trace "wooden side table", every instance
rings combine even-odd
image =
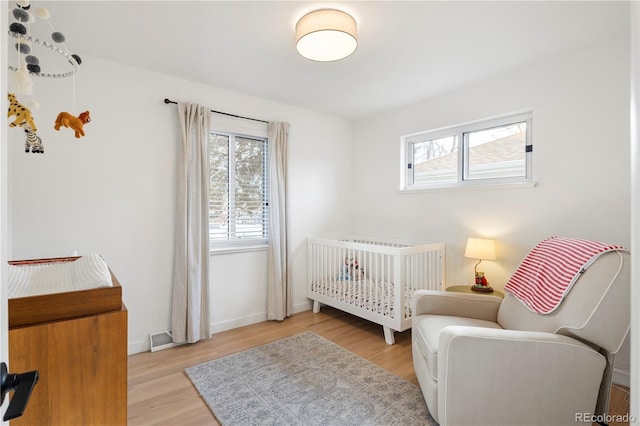
[[[496,290],[490,293],[486,293],[476,292],[472,290],[470,285],[455,285],[457,286],[452,286],[446,287],[446,291],[466,293],[474,294],[478,294],[491,295],[499,297],[504,298],[504,293],[500,291]]]

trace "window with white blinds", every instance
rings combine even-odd
[[[212,132],[209,139],[210,157],[210,166],[209,229],[212,249],[221,248],[266,245],[268,234],[268,144],[266,138],[241,135],[232,133]]]

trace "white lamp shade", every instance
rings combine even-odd
[[[296,49],[304,57],[316,61],[334,61],[349,56],[357,49],[357,28],[355,19],[350,15],[342,11],[330,9],[324,9],[308,13],[299,20],[296,26]]]
[[[485,260],[496,260],[495,247],[495,241],[490,239],[468,238],[465,252],[464,257]]]

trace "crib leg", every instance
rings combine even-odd
[[[388,327],[384,326],[383,327],[386,344],[391,345],[395,344],[394,331]]]
[[[319,313],[320,311],[320,303],[316,300],[314,300],[313,305],[313,313]]]

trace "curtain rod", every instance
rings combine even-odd
[[[214,110],[209,110],[213,113],[224,115],[236,118],[244,119],[254,121],[260,122],[268,124],[269,122],[264,120],[248,117],[241,116],[223,112],[218,111]],[[164,101],[165,104],[177,104],[177,102],[165,98]]]

